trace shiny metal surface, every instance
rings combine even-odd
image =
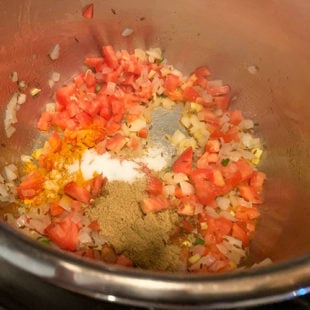
[[[310,82],[310,45],[308,35],[310,24],[310,1],[267,0],[259,1],[198,0],[156,1],[149,2],[140,0],[129,1],[117,0],[95,1],[95,19],[86,21],[81,15],[81,8],[88,2],[71,0],[59,1],[12,0],[0,2],[0,74],[1,78],[0,99],[0,116],[4,115],[6,104],[16,87],[9,79],[10,72],[15,71],[31,86],[40,86],[43,90],[38,98],[29,98],[18,113],[17,131],[10,140],[6,139],[2,122],[0,126],[0,167],[6,163],[18,161],[20,154],[29,151],[36,134],[35,125],[43,105],[51,99],[53,92],[47,85],[50,71],[61,72],[60,86],[81,68],[84,55],[97,55],[102,44],[112,44],[116,49],[159,46],[165,50],[168,60],[182,70],[189,71],[199,65],[208,64],[215,78],[221,78],[231,85],[236,99],[232,104],[259,123],[257,133],[263,138],[266,150],[261,167],[268,175],[265,193],[266,202],[261,209],[262,214],[251,250],[252,259],[258,261],[265,257],[271,257],[276,263],[272,266],[244,272],[202,277],[195,276],[160,274],[116,268],[79,260],[69,255],[47,249],[17,234],[1,223],[0,246],[0,256],[17,266],[59,286],[100,299],[139,305],[152,305],[177,308],[194,306],[218,308],[265,303],[284,298],[290,298],[308,291],[310,287],[310,212],[309,201],[310,169],[309,162],[310,124],[309,120]],[[55,43],[61,44],[60,60],[53,62],[46,56]],[[134,35],[123,39],[120,32],[127,27],[134,29]],[[259,69],[254,76],[246,69],[253,64]]]

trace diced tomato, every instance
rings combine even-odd
[[[161,195],[163,191],[163,185],[160,179],[152,175],[148,175],[147,178],[147,185],[146,190],[149,195]]]
[[[38,195],[43,189],[43,185],[45,180],[45,178],[42,172],[36,169],[36,170],[31,171],[25,178],[17,188],[17,192],[20,198],[25,199],[31,199]]]
[[[94,4],[90,3],[92,4],[90,4],[85,7],[84,8],[82,11],[82,16],[88,19],[92,19],[93,18],[94,8]]]
[[[93,119],[92,118],[88,113],[81,111],[83,112],[79,112],[75,117],[76,120],[78,124],[79,129],[80,128],[86,128],[91,124],[92,124]]]
[[[192,170],[193,152],[192,147],[190,147],[183,151],[183,152],[174,163],[172,166],[172,171],[176,173],[179,173],[190,174]]]
[[[57,216],[62,214],[65,210],[65,209],[58,205],[58,203],[52,202],[49,204],[50,210],[50,215],[53,216]]]
[[[207,152],[214,153],[218,153],[220,149],[220,141],[216,139],[212,140],[213,139],[209,139],[206,144],[206,148],[205,146]]]
[[[82,186],[77,184],[77,183],[73,181],[65,185],[64,190],[65,193],[72,198],[84,203],[89,203],[91,198],[91,195],[89,191]]]
[[[109,46],[104,46],[102,49],[102,53],[104,57],[104,59],[108,66],[114,69],[117,67],[118,67],[118,60],[116,56],[115,52],[112,46],[108,45]]]
[[[262,172],[258,171],[254,171],[252,176],[250,180],[250,186],[254,188],[257,192],[260,192],[262,190],[263,186],[263,184],[266,178],[266,174]]]
[[[100,230],[100,226],[97,220],[95,220],[91,222],[88,226],[91,230],[95,231],[99,231]]]
[[[61,248],[65,250],[74,251],[77,249],[78,243],[78,241],[79,225],[72,221],[72,214],[68,214],[65,218],[63,218],[61,222],[55,222],[51,224],[46,228],[45,232],[49,238]]]
[[[84,62],[88,67],[93,68],[98,72],[101,71],[103,66],[104,60],[102,57],[86,57],[84,61]]]
[[[45,111],[43,112],[42,112],[39,120],[37,126],[39,130],[45,131],[49,130],[52,124],[52,120],[53,118],[51,114],[51,113]]]
[[[208,68],[204,66],[203,66],[196,68],[196,70],[194,72],[197,77],[204,77],[204,78],[210,75],[211,74]]]
[[[58,103],[65,106],[70,103],[71,99],[69,98],[73,95],[74,95],[76,88],[75,84],[72,83],[59,89],[56,93],[56,98]]]
[[[183,92],[183,96],[184,100],[195,102],[198,97],[200,96],[199,92],[192,87],[186,87]]]
[[[132,267],[133,265],[133,263],[131,259],[124,255],[119,255],[116,260],[115,264],[126,267]]]
[[[120,122],[122,119],[125,112],[125,110],[124,103],[122,101],[118,100],[113,100],[111,103],[112,112],[114,121],[116,122]]]
[[[202,169],[208,168],[211,163],[216,163],[219,159],[219,155],[215,153],[212,153],[206,152],[197,160],[196,164],[197,168]]]
[[[251,187],[247,185],[240,185],[239,184],[238,189],[242,197],[248,201],[253,203],[254,204],[261,204],[262,202],[262,200],[259,195],[254,188]]]
[[[249,238],[246,232],[238,223],[234,223],[232,229],[232,236],[242,241],[244,247],[249,245]]]
[[[140,138],[146,139],[148,136],[148,130],[145,126],[144,128],[140,129],[137,134]]]
[[[207,205],[213,202],[216,197],[221,194],[223,194],[223,189],[212,182],[214,182],[214,178],[213,171],[210,169],[196,169],[191,173],[190,177],[194,186],[196,195],[200,203]]]
[[[233,222],[225,218],[221,217],[215,219],[215,218],[208,217],[203,221],[206,221],[208,226],[208,227],[205,233],[205,241],[207,245],[209,244],[213,244],[222,242],[224,236],[229,235],[231,231],[233,226]]]
[[[62,146],[62,142],[60,137],[56,132],[52,132],[52,133],[49,138],[47,142],[48,142],[49,148],[49,152],[54,153],[59,152]]]
[[[112,119],[110,119],[106,124],[105,130],[108,135],[112,135],[116,133],[121,127],[120,123],[116,122]]]
[[[245,159],[241,158],[236,163],[237,167],[241,174],[241,179],[242,181],[246,181],[250,179],[252,176],[254,172],[254,170],[253,168]]]
[[[227,94],[226,96],[218,96],[213,98],[215,106],[223,111],[226,111],[228,108],[230,100],[230,98]]]
[[[245,222],[249,220],[252,220],[259,217],[260,214],[256,207],[252,207],[239,206],[236,208],[235,215],[236,219],[240,221],[244,221]]]
[[[173,74],[168,74],[165,79],[164,86],[165,89],[168,93],[173,92],[174,92],[181,83],[180,78],[177,76]]]
[[[138,140],[134,137],[131,137],[129,141],[127,143],[127,147],[133,150],[134,150],[138,149],[140,145]]]
[[[125,145],[127,141],[126,142],[126,137],[122,135],[117,133],[112,137],[108,139],[107,140],[106,144],[106,148],[111,151],[116,152],[120,151]]]
[[[230,123],[234,125],[239,125],[243,119],[242,112],[239,110],[232,110],[234,111],[230,111]]]
[[[103,177],[102,174],[98,174],[100,175],[95,176],[92,181],[91,189],[91,193],[92,197],[97,197],[101,192],[103,188],[107,181],[107,178]]]
[[[169,208],[169,202],[166,198],[160,197],[146,197],[148,198],[144,198],[141,205],[141,208],[144,213],[154,212],[158,212],[162,210]]]

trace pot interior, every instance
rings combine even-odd
[[[110,44],[116,49],[126,49],[160,47],[165,50],[166,57],[175,67],[188,73],[197,66],[207,65],[215,78],[222,79],[232,87],[234,99],[231,106],[242,110],[246,116],[258,123],[256,133],[264,142],[265,150],[260,169],[268,175],[264,193],[265,202],[260,208],[261,214],[250,254],[254,262],[268,257],[277,263],[310,253],[309,199],[310,173],[309,157],[310,129],[309,115],[310,85],[309,73],[310,65],[310,44],[308,38],[308,30],[310,26],[310,3],[306,1],[266,1],[262,2],[185,0],[163,2],[158,0],[152,2],[139,0],[129,1],[93,1],[95,6],[94,19],[88,20],[82,17],[81,9],[87,2],[65,1],[55,0],[48,5],[46,1],[24,1],[13,0],[0,2],[0,71],[1,81],[0,96],[1,100],[0,113],[3,118],[9,98],[17,87],[9,78],[11,72],[16,71],[20,77],[32,86],[43,88],[40,96],[29,98],[18,113],[16,133],[7,140],[2,121],[0,127],[0,165],[18,162],[21,154],[29,153],[37,134],[36,123],[44,105],[53,99],[53,90],[47,86],[48,74],[53,70],[61,73],[60,85],[68,80],[82,68],[84,55],[99,55],[101,46]],[[53,63],[46,54],[57,42],[61,47],[60,58]],[[127,27],[133,28],[134,34],[123,38],[120,33]],[[256,66],[257,74],[250,74],[248,66]]]

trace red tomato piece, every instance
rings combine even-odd
[[[105,46],[102,48],[102,52],[105,61],[108,66],[114,69],[117,67],[118,67],[118,60],[116,56],[115,52],[112,46],[108,45],[109,46]]]
[[[148,136],[148,129],[145,127],[141,129],[137,132],[137,135],[141,138],[146,139]]]
[[[65,209],[61,207],[61,206],[57,204],[59,203],[52,202],[49,204],[50,210],[50,215],[53,216],[57,216],[62,214],[65,210]]]
[[[242,241],[243,246],[248,246],[249,244],[249,238],[246,232],[238,223],[234,223],[232,229],[232,236]]]
[[[202,67],[198,67],[194,72],[197,77],[204,77],[204,78],[210,75],[211,75],[211,74],[208,68],[204,66],[200,66]]]
[[[184,100],[189,101],[195,102],[198,97],[200,96],[199,92],[192,87],[188,86],[190,87],[186,87],[183,92],[183,96]]]
[[[192,147],[188,147],[179,157],[174,163],[172,166],[172,171],[176,173],[179,173],[190,174],[192,170],[193,152]]]
[[[97,197],[101,192],[103,188],[107,181],[107,178],[102,176],[100,173],[99,175],[95,176],[92,181],[91,189],[91,193],[92,197]]]
[[[161,180],[158,178],[154,176],[150,175],[148,175],[147,180],[147,185],[146,190],[149,195],[158,195],[162,194],[163,190],[163,186]]]
[[[194,186],[196,195],[200,203],[207,205],[213,202],[216,197],[222,194],[223,194],[224,189],[221,187],[217,186],[213,183],[214,181],[214,177],[213,170],[211,169],[197,169],[192,172],[190,176],[193,186]]]
[[[93,5],[92,3],[84,7],[82,11],[82,15],[84,18],[91,19],[93,18],[94,10],[94,3]]]
[[[174,92],[181,83],[180,78],[177,76],[173,74],[168,74],[166,77],[164,84],[164,87],[165,89],[168,93],[173,92]]]
[[[266,174],[262,172],[258,171],[254,171],[252,176],[250,180],[250,186],[254,188],[257,192],[260,192],[262,190],[263,186],[263,184],[266,178]]]
[[[46,228],[45,232],[48,237],[61,248],[65,250],[74,251],[77,249],[78,243],[78,237],[79,229],[78,224],[77,224],[71,220],[72,216],[73,215],[69,214],[60,222],[55,222],[51,224]]]
[[[127,143],[126,138],[126,137],[122,135],[117,133],[112,137],[108,139],[107,140],[106,144],[106,148],[111,151],[116,152],[120,151],[125,145]]]
[[[65,193],[72,198],[84,203],[89,203],[91,198],[91,195],[89,191],[82,186],[79,185],[75,182],[73,181],[65,185],[64,190]]]
[[[52,121],[53,117],[51,113],[44,111],[41,115],[37,125],[38,129],[44,131],[48,131],[50,128],[52,124]]]
[[[79,113],[75,116],[75,117],[77,124],[78,122],[78,127],[82,128],[86,128],[87,127],[91,124],[92,124],[93,119],[92,118],[89,114],[83,111]]]
[[[84,61],[84,62],[88,67],[93,68],[97,71],[96,72],[102,71],[103,66],[104,62],[104,59],[101,57],[86,57]]]
[[[259,195],[255,190],[255,189],[247,185],[239,185],[238,188],[241,195],[244,199],[254,204],[261,204],[262,202],[262,200]]]
[[[54,153],[55,153],[61,150],[62,144],[61,138],[60,137],[56,132],[52,132],[52,133],[47,142],[48,142],[49,148],[49,152]]]
[[[56,98],[58,103],[65,106],[71,102],[70,96],[71,97],[75,92],[76,88],[75,84],[72,83],[59,89],[56,93]]]
[[[256,207],[250,207],[238,206],[236,210],[235,215],[236,219],[240,221],[247,222],[248,220],[252,220],[259,217],[260,214]]]
[[[154,212],[158,212],[165,209],[169,208],[169,202],[166,198],[162,197],[147,197],[149,198],[144,198],[141,205],[141,208],[144,213]]]
[[[112,135],[116,133],[121,127],[121,124],[117,122],[114,121],[114,119],[110,119],[107,123],[105,129],[105,130],[108,135]]]
[[[126,267],[132,267],[133,265],[133,263],[131,259],[124,255],[119,255],[116,260],[115,264]]]
[[[239,125],[243,119],[242,112],[239,110],[232,110],[234,111],[230,111],[230,123],[234,125]]]
[[[100,226],[97,220],[95,220],[91,222],[88,226],[91,230],[95,231],[99,231],[100,230]]]
[[[20,198],[25,199],[31,199],[38,195],[42,190],[45,179],[45,178],[42,172],[38,170],[34,170],[29,173],[17,188],[17,192]]]

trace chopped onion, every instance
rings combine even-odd
[[[125,28],[122,32],[121,35],[124,37],[130,36],[133,32],[133,29],[129,28]]]
[[[183,194],[186,195],[190,195],[194,194],[194,189],[193,185],[188,182],[184,181],[181,181],[180,184],[181,189]]]
[[[214,210],[216,209],[207,206],[206,208],[205,206],[205,210],[208,215],[213,218],[218,218],[219,216],[219,214]]]
[[[17,167],[13,164],[12,164],[5,166],[3,169],[3,174],[6,181],[9,182],[16,180],[18,176],[17,173]]]
[[[249,65],[247,69],[249,73],[254,75],[255,74],[258,72],[259,68],[257,66],[253,65],[250,66]]]
[[[226,197],[220,196],[216,198],[216,202],[220,209],[224,210],[228,209],[228,208],[230,205],[230,199]]]
[[[60,55],[60,46],[57,42],[57,44],[55,44],[48,54],[51,60],[53,60],[53,61],[58,59]]]
[[[20,105],[26,102],[26,98],[27,98],[26,94],[22,93],[21,92],[18,96],[17,103]]]

